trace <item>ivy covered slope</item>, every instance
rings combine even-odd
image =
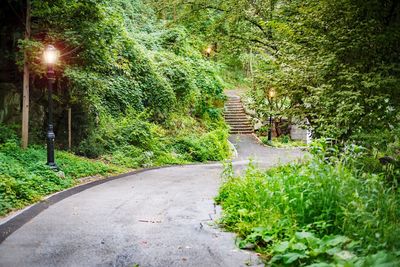
[[[23,207],[39,200],[44,196],[70,187],[79,183],[81,178],[91,176],[96,176],[101,177],[126,172],[126,168],[113,165],[80,157],[64,151],[56,151],[57,164],[63,172],[55,172],[46,166],[46,149],[42,146],[32,146],[25,150],[20,148],[19,141],[14,132],[8,128],[0,125],[0,216],[6,215],[11,210]]]
[[[63,57],[57,69],[62,76],[60,83],[67,91],[66,97],[59,97],[60,105],[71,105],[84,109],[85,113],[75,117],[76,130],[79,137],[75,150],[80,154],[91,157],[103,156],[111,161],[132,167],[165,163],[177,163],[189,161],[219,160],[227,157],[226,128],[221,118],[221,109],[224,100],[222,83],[216,74],[216,67],[210,62],[204,59],[200,49],[202,44],[194,42],[184,28],[170,28],[158,21],[153,14],[153,10],[138,0],[124,1],[115,0],[107,1],[33,1],[33,13],[39,23],[35,26],[39,29],[48,28],[43,40],[37,40],[26,45],[27,50],[39,47],[38,43],[53,43],[71,53]]]
[[[230,154],[227,139],[228,131],[221,114],[224,100],[222,80],[217,76],[218,68],[210,61],[206,60],[202,54],[204,44],[190,36],[184,27],[169,27],[156,19],[151,9],[139,0],[85,1],[71,1],[67,0],[47,1],[32,0],[32,35],[30,40],[20,40],[19,63],[22,64],[22,52],[26,51],[31,74],[31,104],[30,148],[24,151],[19,149],[15,138],[8,134],[0,139],[0,215],[37,200],[42,196],[68,187],[76,183],[76,178],[97,174],[105,175],[122,171],[126,168],[134,168],[170,164],[180,164],[196,161],[215,161],[227,158]],[[56,146],[61,149],[67,146],[66,109],[72,107],[72,150],[77,155],[102,160],[97,162],[78,157],[66,152],[56,151],[56,162],[65,174],[65,178],[61,178],[45,168],[46,154],[43,141],[46,127],[46,114],[39,110],[47,110],[45,70],[40,59],[46,43],[54,44],[61,52],[60,62],[56,66],[57,81],[54,95]],[[3,125],[1,129],[7,132],[15,126]]]
[[[79,154],[91,157],[103,156],[112,162],[121,163],[129,167],[169,163],[181,163],[189,161],[219,160],[225,158],[229,152],[226,141],[227,132],[221,116],[221,110],[224,98],[222,81],[217,77],[215,66],[210,62],[205,60],[199,49],[184,28],[168,28],[154,17],[152,9],[138,0],[124,1],[114,0],[110,1],[34,1],[32,14],[37,20],[37,29],[48,29],[42,40],[31,41],[25,45],[27,50],[32,52],[43,43],[52,43],[70,53],[62,58],[57,70],[62,76],[59,83],[65,89],[64,95],[59,97],[59,105],[72,105],[85,112],[75,117],[76,130],[78,137],[75,149]],[[37,62],[32,62],[34,70]]]

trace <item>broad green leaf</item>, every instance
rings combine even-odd
[[[299,243],[292,244],[291,247],[293,250],[299,250],[303,251],[307,249],[307,247],[304,243],[298,242]]]
[[[292,252],[288,253],[287,253],[283,255],[282,256],[283,262],[286,264],[290,264],[294,262],[299,259],[307,258],[307,256],[303,254]]]
[[[275,246],[274,245],[273,251],[275,252],[282,253],[286,251],[289,247],[289,243],[288,241],[284,241],[279,243]]]
[[[296,231],[295,236],[298,240],[308,239],[309,238],[313,238],[314,236],[314,234],[309,232],[297,232]]]

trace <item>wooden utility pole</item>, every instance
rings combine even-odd
[[[25,51],[24,55],[24,59],[23,82],[23,88],[22,111],[22,148],[26,149],[28,145],[29,133],[29,86],[30,76],[28,64],[27,60],[27,54]],[[29,40],[31,33],[31,4],[30,0],[27,0],[26,3],[27,4],[26,9],[25,37],[25,40]]]

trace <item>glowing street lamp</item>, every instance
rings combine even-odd
[[[276,92],[274,88],[271,88],[268,93],[269,102],[270,106],[269,127],[268,136],[268,141],[271,142],[272,142],[272,106],[273,102],[272,102],[274,97],[276,96]]]
[[[271,88],[268,93],[268,96],[271,101],[276,95],[276,92],[274,88]]]
[[[44,53],[44,59],[45,63],[49,66],[51,65],[52,66],[57,62],[58,58],[58,51],[54,46],[50,45],[48,45],[45,50]]]
[[[53,169],[58,169],[54,159],[54,144],[55,136],[53,126],[53,104],[52,97],[53,85],[55,81],[55,77],[54,66],[57,62],[59,53],[57,49],[53,45],[48,45],[44,52],[44,62],[47,66],[48,93],[48,119],[47,142],[47,164]]]
[[[207,56],[207,58],[209,58],[211,54],[212,50],[212,47],[210,46],[208,47],[207,47],[205,51]]]

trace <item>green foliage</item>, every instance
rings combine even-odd
[[[288,241],[281,241],[274,245],[271,250],[275,254],[268,263],[273,266],[323,266],[381,266],[397,266],[400,262],[398,255],[386,251],[382,251],[366,256],[358,256],[353,252],[360,246],[358,242],[351,240],[345,236],[337,235],[326,235],[322,238],[316,237],[313,233],[307,232],[296,232],[292,238]]]
[[[239,247],[253,247],[266,254],[271,264],[296,266],[323,262],[341,264],[348,261],[360,266],[366,266],[367,259],[374,258],[373,254],[386,250],[385,254],[376,257],[390,258],[393,266],[400,260],[391,256],[391,251],[398,251],[400,244],[398,239],[399,231],[400,201],[398,189],[384,179],[383,175],[359,171],[360,149],[354,146],[347,148],[341,157],[338,149],[331,148],[322,142],[314,145],[311,150],[314,155],[308,162],[283,166],[266,171],[262,171],[250,166],[243,177],[235,177],[229,170],[224,173],[228,174],[216,200],[222,205],[224,211],[221,223],[228,229],[236,232],[240,235]]]
[[[300,147],[305,147],[308,145],[304,142],[302,141],[297,141],[291,140],[289,136],[285,135],[283,135],[277,138],[273,138],[271,143],[268,139],[268,137],[264,136],[259,137],[262,142],[267,145],[274,147],[281,148]]]
[[[175,111],[185,116],[210,117],[218,119],[223,100],[222,83],[218,76],[216,64],[206,61],[197,47],[196,39],[188,33],[185,27],[179,26],[168,28],[157,19],[152,8],[142,0],[82,1],[65,0],[49,1],[38,1],[32,0],[32,15],[35,22],[32,26],[32,38],[28,40],[20,40],[18,63],[22,65],[24,52],[28,55],[27,60],[36,90],[44,90],[46,82],[43,78],[44,67],[41,61],[44,46],[48,43],[54,44],[60,50],[61,58],[55,67],[58,79],[55,98],[60,109],[73,105],[77,108],[86,111],[78,120],[73,122],[79,130],[74,136],[77,144],[86,145],[95,134],[98,118],[110,116],[114,119],[121,118],[121,114],[128,114],[132,109],[139,113],[145,111],[148,115],[144,120],[164,124]],[[99,147],[94,149],[98,155],[103,149]],[[54,117],[61,116],[57,109]],[[46,100],[39,102],[46,107]],[[40,132],[39,128],[30,132]]]
[[[8,141],[13,141],[17,142],[18,138],[13,129],[9,126],[3,125],[5,124],[0,123],[0,144],[6,143]]]
[[[184,154],[186,158],[190,161],[198,161],[202,162],[210,160],[213,161],[219,161],[228,158],[229,154],[229,147],[226,141],[228,136],[228,131],[225,129],[219,129],[214,131],[209,132],[199,137],[191,136],[180,138],[173,142],[173,146],[178,153]]]
[[[46,149],[39,147],[33,147],[23,150],[13,141],[9,141],[0,145],[0,215],[4,215],[13,209],[17,209],[40,200],[43,196],[68,188],[78,183],[77,179],[83,177],[95,175],[102,175],[104,176],[121,172],[126,169],[114,166],[78,157],[72,154],[66,152],[56,151],[56,159],[61,172],[55,172],[46,165]]]
[[[173,18],[175,23],[189,26],[191,31],[199,35],[214,46],[213,60],[229,65],[241,66],[242,73],[246,73],[251,89],[252,106],[260,120],[264,120],[271,114],[308,123],[315,137],[327,137],[344,140],[373,131],[388,130],[398,127],[400,119],[399,110],[400,96],[398,88],[400,74],[399,47],[398,43],[400,31],[400,6],[396,0],[380,0],[366,1],[344,0],[335,1],[325,0],[273,0],[241,1],[219,0],[214,1],[198,0],[188,2],[183,0],[152,1],[164,14]],[[277,95],[273,102],[268,101],[268,90],[276,89]]]
[[[211,122],[209,126],[211,129],[206,131],[207,125],[201,125],[196,121],[185,118],[190,121],[186,124],[178,125],[176,120],[170,122],[173,126],[178,128],[177,131],[171,131],[154,123],[147,122],[145,113],[139,114],[132,110],[125,115],[115,118],[108,116],[100,118],[98,130],[84,141],[76,152],[89,157],[97,157],[102,156],[107,160],[113,163],[122,165],[133,168],[144,166],[149,166],[169,164],[180,164],[195,161],[223,160],[229,156],[229,149],[227,141],[228,132],[224,123]],[[176,119],[182,121],[186,119],[179,115]],[[192,131],[196,127],[198,131]]]
[[[163,75],[169,82],[171,84],[177,99],[180,104],[180,108],[184,111],[196,102],[196,98],[197,98],[199,94],[199,90],[195,82],[195,76],[196,66],[190,61],[186,58],[167,52],[162,53],[158,53],[154,56],[158,62],[158,67]]]
[[[260,70],[255,76],[261,90],[275,87],[280,93],[280,97],[287,97],[291,100],[285,115],[308,120],[315,136],[323,136],[347,140],[351,135],[378,129],[388,129],[399,123],[399,116],[397,110],[399,99],[397,85],[399,77],[398,69],[399,61],[393,58],[393,54],[399,54],[398,46],[393,41],[393,36],[398,36],[399,20],[389,14],[400,8],[390,0],[384,8],[378,7],[379,1],[314,1],[294,1],[276,7],[273,22],[269,24],[274,33],[274,38],[279,50],[279,56],[275,57],[261,52],[257,66]]]

